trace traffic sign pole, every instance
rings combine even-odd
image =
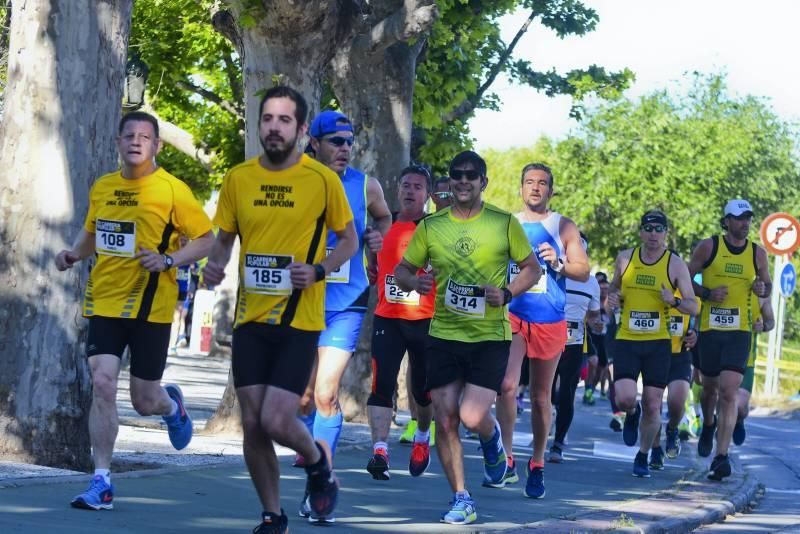
[[[780,309],[780,303],[783,300],[779,288],[773,287],[771,298],[772,309],[775,316],[775,326],[769,333],[768,344],[766,373],[764,385],[764,395],[771,396],[775,394],[773,377],[776,373],[776,361],[780,352],[780,348],[782,337],[779,333],[779,329],[782,335],[782,320]],[[779,281],[784,262],[784,255],[775,255],[773,281]]]

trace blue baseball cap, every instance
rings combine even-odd
[[[328,134],[343,131],[353,132],[352,124],[349,118],[340,112],[332,110],[326,110],[319,113],[314,119],[311,125],[310,132],[310,136],[316,138],[320,138]]]

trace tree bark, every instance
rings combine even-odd
[[[82,290],[89,272],[85,264],[64,273],[55,272],[53,257],[61,248],[68,248],[81,228],[87,210],[89,185],[96,177],[117,167],[115,136],[120,112],[132,0],[30,0],[13,3],[10,36],[10,58],[3,120],[0,130],[0,268],[0,456],[21,461],[83,469],[91,464],[87,421],[91,395],[91,386],[84,349],[86,323],[81,314]]]

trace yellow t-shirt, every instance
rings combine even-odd
[[[707,302],[702,311],[700,331],[716,330],[721,331],[750,331],[752,326],[751,291],[752,285],[756,278],[755,253],[755,245],[748,240],[741,251],[732,250],[724,239],[714,235],[712,257],[703,267],[702,275],[704,288],[713,288],[724,284],[729,288],[724,302]]]
[[[621,283],[622,304],[620,324],[617,333],[617,339],[630,340],[670,340],[668,320],[669,306],[661,298],[662,283],[668,289],[675,290],[668,273],[670,259],[673,253],[667,249],[654,264],[645,264],[640,257],[640,247],[635,247],[628,265],[622,276]]]
[[[161,273],[148,273],[134,257],[140,247],[168,255],[179,248],[179,234],[194,240],[211,230],[211,222],[187,185],[159,167],[153,174],[136,179],[124,179],[119,171],[105,175],[96,181],[90,192],[89,210],[84,223],[84,229],[95,237],[96,266],[92,270],[86,289],[84,301],[84,316],[139,319],[157,323],[171,323],[178,294],[175,268]]]
[[[239,234],[241,242],[239,269],[240,275],[235,327],[248,322],[288,325],[301,330],[320,331],[325,328],[324,313],[325,282],[316,283],[304,290],[293,290],[286,267],[291,262],[314,264],[323,261],[326,252],[325,239],[327,230],[342,231],[353,218],[341,181],[335,172],[304,154],[296,165],[282,171],[271,171],[264,168],[255,157],[229,170],[224,179],[214,223],[226,232]]]

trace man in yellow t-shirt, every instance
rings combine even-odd
[[[192,422],[185,410],[181,392],[177,385],[161,386],[161,378],[165,367],[173,312],[178,293],[174,267],[191,263],[207,255],[213,241],[211,223],[187,185],[158,166],[155,157],[159,149],[158,124],[155,118],[143,112],[132,112],[121,118],[117,143],[122,165],[121,170],[101,177],[93,184],[84,226],[71,250],[60,250],[55,259],[56,267],[62,271],[95,254],[96,261],[86,288],[83,313],[89,320],[87,351],[93,382],[93,396],[89,425],[95,472],[88,490],[72,499],[72,507],[94,510],[113,508],[113,487],[110,480],[110,464],[118,428],[116,397],[121,358],[126,346],[131,349],[130,388],[132,404],[140,415],[163,415],[173,447],[180,450],[187,446],[192,436]],[[182,233],[192,241],[180,248],[178,237]]]
[[[336,504],[339,485],[332,473],[329,443],[316,443],[296,414],[315,359],[320,332],[325,328],[324,303],[326,274],[336,270],[355,253],[357,241],[352,214],[340,178],[324,165],[302,154],[298,145],[307,130],[307,103],[296,90],[280,85],[266,91],[260,105],[259,136],[264,153],[229,170],[223,182],[214,221],[220,229],[203,274],[206,282],[216,286],[223,278],[236,236],[240,238],[239,289],[233,336],[232,372],[241,408],[246,462],[263,508],[261,527],[279,525],[277,532],[286,532],[288,521],[280,506],[278,461],[272,441],[295,450],[307,460],[308,504],[314,519],[330,516]],[[326,258],[325,236],[328,228],[337,235],[337,244]]]

